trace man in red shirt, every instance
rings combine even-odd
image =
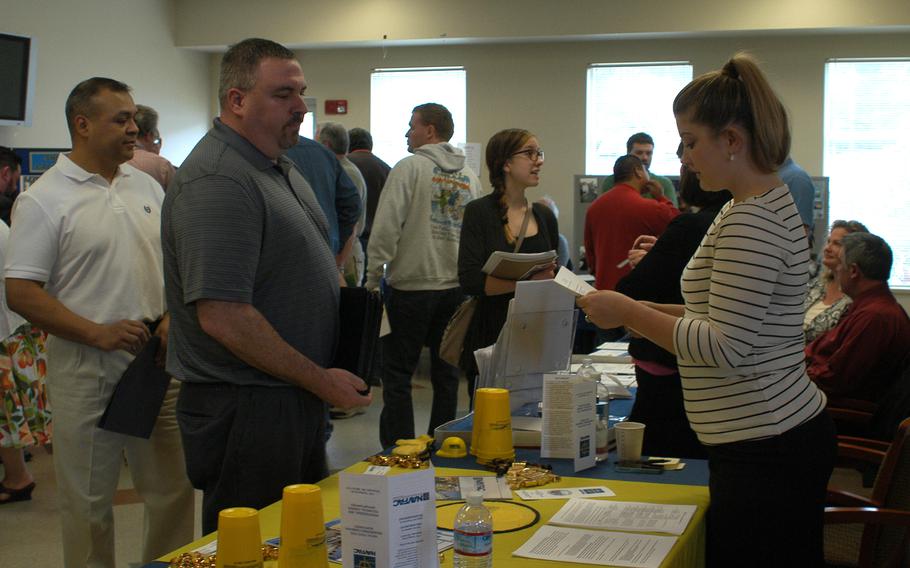
[[[853,300],[837,326],[817,338],[806,347],[807,373],[830,398],[843,397],[879,402],[889,387],[901,374],[900,364],[910,350],[910,319],[892,294],[887,284],[892,264],[892,250],[882,238],[868,233],[858,232],[843,236],[839,264],[834,273],[844,293]]]
[[[628,253],[638,235],[661,235],[671,220],[679,214],[678,209],[664,196],[660,184],[650,180],[648,172],[639,158],[631,154],[618,158],[614,165],[614,177],[616,185],[595,200],[587,211],[584,232],[585,252],[589,269],[595,277],[597,290],[612,290],[620,278],[632,270],[626,261]],[[646,199],[641,195],[647,191],[654,199]]]

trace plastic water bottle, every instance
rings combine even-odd
[[[460,509],[455,518],[454,525],[454,568],[490,568],[492,564],[492,536],[493,525],[491,512],[483,505],[483,494],[478,491],[471,491],[467,496],[465,505]]]
[[[601,373],[594,367],[593,360],[592,358],[584,358],[580,367],[576,373],[579,376],[587,378],[593,381],[599,382]]]
[[[608,460],[608,426],[607,417],[603,414],[608,412],[606,405],[602,406],[598,405],[597,414],[595,446],[596,462],[602,462]]]
[[[607,400],[609,396],[609,390],[601,381],[602,374],[594,366],[592,358],[584,358],[581,367],[577,370],[576,375],[586,378],[596,383],[596,395],[599,400]]]

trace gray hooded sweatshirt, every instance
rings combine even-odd
[[[459,286],[457,264],[460,235],[465,205],[480,194],[481,185],[475,173],[465,165],[465,158],[461,151],[447,143],[425,144],[414,151],[414,155],[400,160],[391,171],[380,196],[368,246],[368,270],[366,288],[376,289],[382,276],[382,265],[388,263],[387,282],[394,288],[404,290],[443,290]]]

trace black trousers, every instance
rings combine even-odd
[[[415,434],[411,381],[423,346],[429,347],[431,356],[431,381],[433,392],[431,415],[427,432],[432,435],[436,427],[455,418],[460,370],[439,358],[439,347],[445,327],[464,298],[460,288],[428,291],[404,291],[389,287],[386,296],[386,308],[392,333],[382,339],[382,365],[383,407],[380,418],[380,441],[384,447],[390,447],[397,439],[414,438]]]
[[[709,457],[711,502],[707,515],[707,567],[806,568],[824,566],[823,537],[823,511],[825,504],[827,484],[834,465],[836,446],[834,424],[825,410],[820,415],[792,430],[771,438],[706,447]]]
[[[193,486],[203,491],[202,529],[204,534],[217,530],[218,513],[228,507],[249,507],[260,509],[281,499],[284,486],[300,483],[315,483],[328,475],[325,447],[325,404],[309,392],[295,387],[264,387],[215,384],[183,383],[177,403],[177,417],[181,432],[188,476]]]

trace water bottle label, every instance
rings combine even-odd
[[[473,533],[454,530],[454,548],[457,553],[466,556],[486,556],[490,554],[492,547],[492,532]]]

